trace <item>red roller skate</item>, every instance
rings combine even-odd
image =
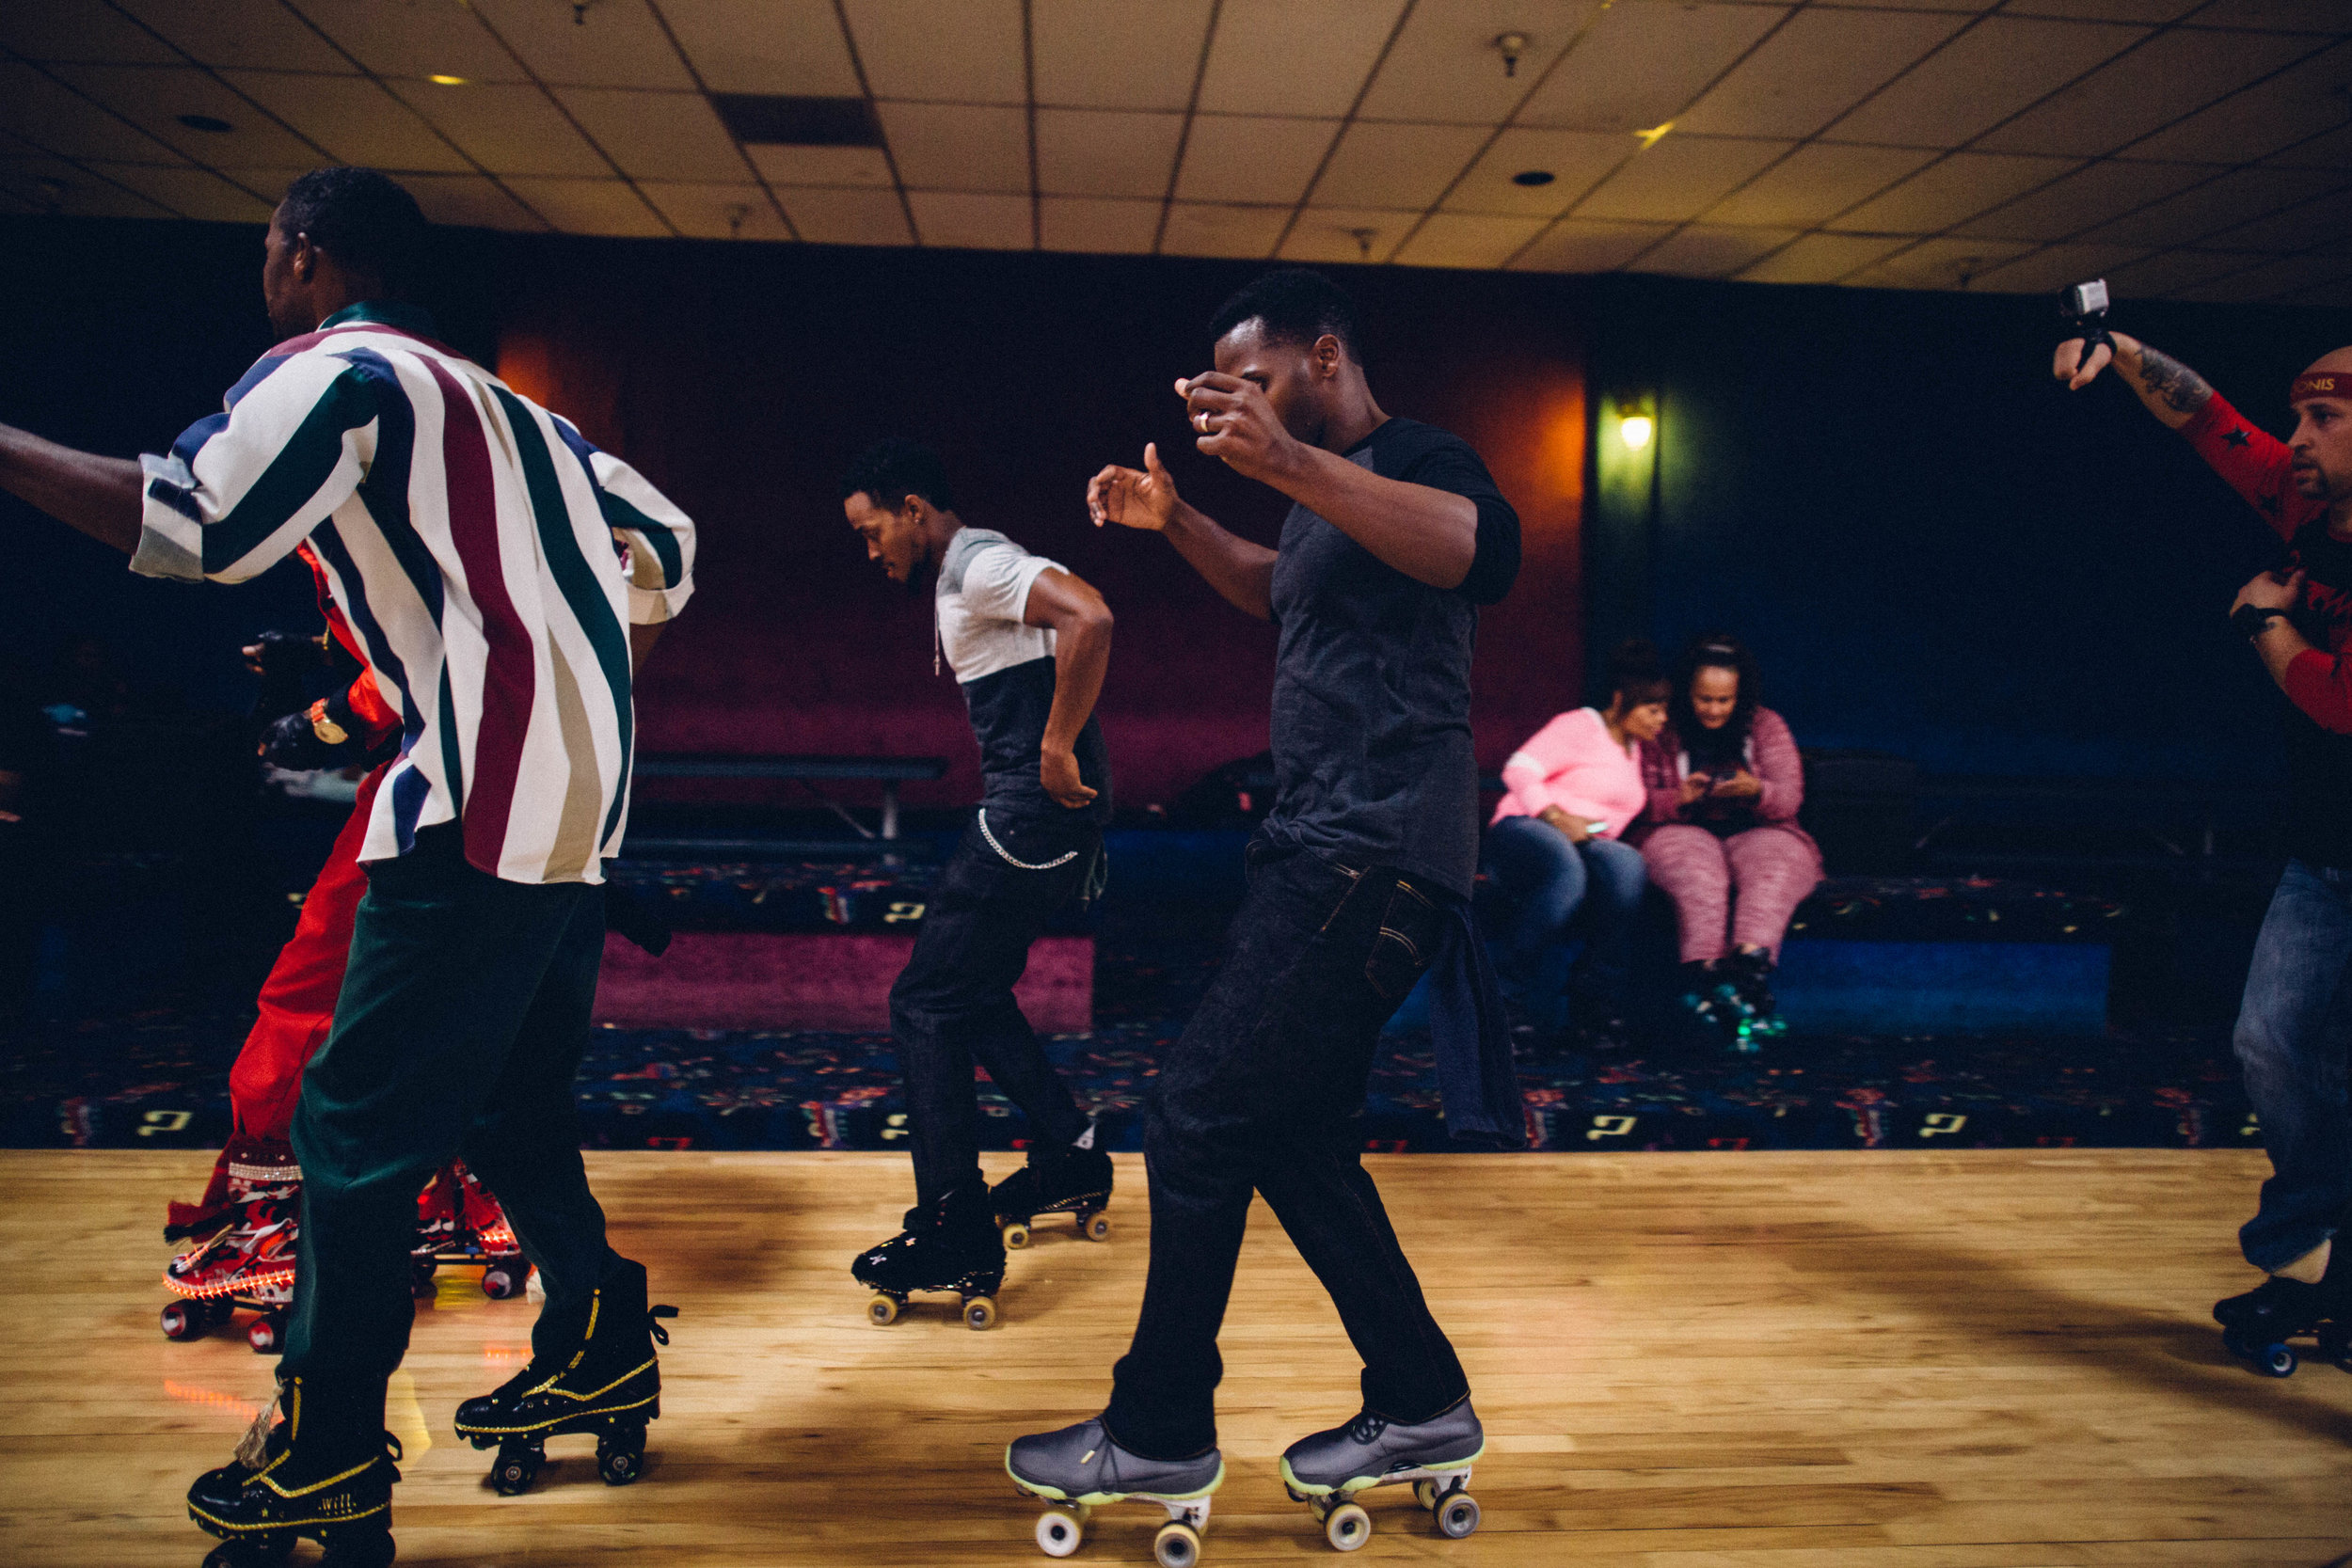
[[[531,1272],[514,1232],[494,1195],[461,1163],[453,1163],[437,1172],[420,1197],[419,1230],[412,1257],[415,1293],[422,1299],[435,1292],[434,1277],[440,1264],[483,1266],[482,1290],[492,1299],[506,1299],[522,1292]]]
[[[171,1205],[167,1239],[200,1238],[199,1244],[173,1259],[164,1272],[164,1283],[178,1298],[162,1308],[161,1327],[167,1338],[187,1340],[230,1322],[241,1306],[261,1314],[247,1328],[248,1342],[261,1354],[282,1348],[284,1312],[293,1295],[300,1205],[300,1171],[284,1143],[241,1138],[225,1149],[204,1200],[196,1206]]]

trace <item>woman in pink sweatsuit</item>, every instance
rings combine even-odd
[[[1787,721],[1760,704],[1755,659],[1735,639],[1718,632],[1694,641],[1677,672],[1667,729],[1642,749],[1647,808],[1630,837],[1641,847],[1650,877],[1676,903],[1688,992],[1702,998],[1725,983],[1761,1017],[1772,1011],[1769,981],[1792,913],[1821,880],[1821,857],[1814,840],[1796,823],[1804,794],[1803,765]]]

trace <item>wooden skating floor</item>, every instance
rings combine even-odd
[[[1401,1487],[1369,1495],[1376,1531],[1357,1560],[1629,1568],[1932,1568],[2344,1563],[2352,1550],[2352,1376],[2319,1363],[2274,1382],[2231,1361],[2206,1315],[2214,1298],[2250,1285],[2233,1241],[2266,1165],[2248,1152],[2025,1151],[1400,1156],[1372,1162],[1436,1309],[1459,1344],[1490,1439],[1475,1482],[1485,1524],[1469,1541],[1442,1541]],[[845,1267],[857,1249],[895,1231],[910,1181],[898,1155],[633,1153],[590,1156],[617,1244],[651,1265],[656,1299],[680,1305],[644,1481],[622,1491],[596,1481],[589,1438],[558,1439],[533,1493],[502,1500],[484,1486],[486,1458],[448,1434],[455,1402],[501,1383],[526,1358],[531,1305],[487,1302],[463,1270],[421,1312],[390,1418],[408,1452],[394,1508],[402,1564],[1041,1564],[1028,1504],[999,1468],[1006,1440],[1097,1411],[1136,1316],[1148,1235],[1139,1158],[1123,1156],[1111,1241],[1089,1244],[1053,1219],[1012,1262],[996,1330],[962,1328],[945,1299],[875,1328]],[[157,1331],[164,1202],[198,1192],[209,1155],[0,1152],[8,1334],[0,1344],[0,1563],[195,1567],[209,1544],[184,1519],[187,1481],[226,1458],[272,1379],[238,1332],[174,1344]],[[1206,1538],[1205,1565],[1328,1558],[1310,1512],[1285,1499],[1273,1462],[1289,1440],[1354,1413],[1357,1367],[1328,1303],[1261,1207],[1225,1330],[1221,1426],[1229,1474]],[[1158,1509],[1131,1503],[1097,1514],[1078,1561],[1149,1563]]]

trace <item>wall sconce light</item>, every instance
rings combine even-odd
[[[1655,434],[1655,422],[1652,416],[1644,411],[1640,403],[1629,401],[1619,404],[1619,435],[1624,444],[1629,451],[1640,451],[1647,446]]]

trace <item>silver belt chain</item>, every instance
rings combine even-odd
[[[978,811],[977,824],[987,844],[1000,858],[1016,868],[1033,871],[1042,871],[1057,868],[1073,861],[1078,852],[1073,849],[1054,860],[1040,864],[1022,861],[1010,854],[994,836],[988,825],[984,807]]]

